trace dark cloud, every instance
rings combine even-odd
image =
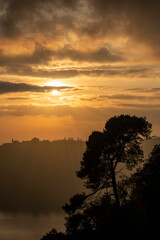
[[[41,64],[46,64],[51,60],[52,56],[53,55],[51,50],[48,49],[42,45],[38,43],[36,43],[35,48],[33,52],[33,53],[14,55],[6,55],[1,52],[3,51],[0,51],[0,66],[4,66],[8,67],[12,69],[17,67],[17,68],[21,66]]]
[[[142,101],[146,100],[150,101],[151,100],[159,100],[160,98],[160,96],[149,96],[145,95],[147,96],[142,95],[144,96],[133,95],[117,94],[113,94],[115,95],[101,95],[89,98],[81,98],[81,100],[94,101],[101,100],[99,101],[106,99],[121,100],[138,100]]]
[[[160,6],[160,2],[157,0],[149,1],[151,0],[141,1],[137,0],[133,1],[123,0],[98,0],[100,1],[94,0],[89,0],[93,7],[93,14],[100,18],[101,20],[98,25],[95,29],[98,33],[95,34],[94,37],[101,31],[103,34],[103,36],[108,33],[108,31],[125,34],[136,40],[136,41],[145,42],[152,46],[152,47],[157,49],[159,54],[159,46],[160,36],[159,32],[160,24],[159,18]],[[89,27],[88,32],[89,34]]]
[[[10,101],[15,100],[28,100],[32,98],[26,97],[9,97],[11,98],[7,98],[7,100],[12,100]]]
[[[116,67],[116,66],[114,67],[104,67],[100,69],[90,70],[81,70],[81,74],[82,74],[90,76],[118,76],[116,75],[127,77],[139,77],[143,78],[148,76],[148,75],[152,73],[150,68],[148,67],[144,67],[136,66],[138,67],[133,66],[129,67],[122,66]]]
[[[130,103],[132,104],[129,103],[127,104],[120,104],[121,106],[126,107],[131,107],[136,109],[137,108],[146,109],[144,108],[151,109],[160,109],[160,104],[139,104],[141,103],[137,104],[134,104]]]
[[[1,75],[5,75],[5,74],[9,75],[13,75],[28,76],[34,77],[49,78],[57,79],[58,78],[70,78],[78,76],[82,75],[80,74],[82,73],[78,70],[59,70],[46,70],[40,69],[36,70],[29,66],[28,67],[22,66],[20,67],[14,66],[12,67],[8,67],[4,69],[0,72]]]
[[[70,78],[75,77],[80,75],[80,71],[76,70],[38,70],[36,71],[31,68],[25,68],[21,71],[20,69],[17,69],[16,74],[21,75],[36,77],[53,78],[57,79],[58,78]],[[11,74],[13,74],[13,71],[11,71]]]
[[[1,20],[1,32],[7,37],[11,38],[16,37],[22,34],[25,34],[25,32],[29,33],[31,30],[31,32],[35,32],[38,30],[44,30],[43,23],[44,21],[45,23],[47,31],[48,29],[48,25],[50,25],[52,21],[51,21],[45,17],[46,13],[52,15],[56,16],[56,11],[60,10],[64,12],[69,10],[73,11],[74,10],[75,11],[79,4],[79,0],[66,0],[68,1],[62,0],[24,0],[23,2],[19,0],[6,0],[5,3],[6,4],[2,3],[3,8]],[[55,25],[53,21],[53,26],[56,27],[56,23]]]
[[[153,67],[129,66],[131,67],[119,66],[120,67],[112,66],[114,67],[108,66],[109,67],[104,66],[98,67],[100,66],[87,67],[83,69],[84,68],[78,68],[58,69],[57,70],[51,69],[48,70],[44,69],[35,69],[29,64],[25,64],[26,60],[24,57],[24,64],[22,59],[21,64],[19,59],[17,63],[16,56],[13,62],[16,63],[10,66],[7,62],[6,60],[5,64],[7,64],[1,68],[0,74],[2,75],[6,74],[15,75],[15,74],[23,76],[41,77],[56,78],[67,78],[79,76],[84,75],[84,76],[95,77],[106,77],[110,76],[112,77],[117,76],[130,77],[137,78],[135,77],[143,78],[147,77],[152,76],[153,72]],[[82,56],[80,58],[81,52],[79,52],[78,55],[75,55],[72,60],[74,60],[78,61],[78,59],[83,58],[83,61],[87,60],[90,61],[96,62],[96,56],[95,58],[91,58],[92,54],[94,55],[94,53],[89,54],[89,55],[82,53]],[[109,57],[105,59],[105,54],[103,56],[103,53],[101,57],[99,57],[99,61],[103,62],[105,60],[106,62],[110,60],[111,61],[117,61],[121,59],[122,60],[120,56],[113,55],[113,57],[111,53],[110,57]],[[62,59],[61,58],[62,52],[58,58],[58,53],[55,54],[57,54],[56,58]],[[45,60],[39,60],[38,58],[37,63]],[[2,59],[0,56],[0,61],[2,65]],[[30,61],[30,62],[34,62],[33,61],[30,55],[31,60]],[[64,54],[64,56],[62,57],[68,56]],[[35,63],[35,58],[34,61]],[[4,60],[3,63],[4,65]],[[19,61],[19,66],[18,64]]]
[[[156,55],[160,55],[160,50],[159,46],[160,38],[159,30],[160,26],[159,16],[160,8],[160,4],[159,0],[149,1],[151,0],[141,1],[137,0],[133,1],[123,0],[86,0],[82,1],[78,0],[45,0],[47,1],[39,0],[26,0],[22,1],[18,0],[7,0],[5,1],[1,1],[1,11],[0,18],[1,22],[0,27],[1,35],[11,38],[18,36],[29,34],[40,34],[54,37],[61,36],[65,38],[68,36],[69,32],[73,32],[79,37],[86,34],[95,39],[110,35],[115,37],[120,36],[127,36],[129,41],[129,39],[134,40],[139,43],[146,43],[152,47]]]
[[[160,88],[129,88],[131,89],[127,89],[124,91],[128,91],[139,92],[144,92],[142,93],[148,92],[153,93],[160,92]]]
[[[22,72],[22,68],[26,69],[28,68],[29,70],[30,65],[36,65],[40,64],[47,65],[52,59],[55,60],[60,60],[69,59],[73,61],[88,62],[116,62],[124,60],[124,59],[121,53],[117,52],[114,51],[108,48],[101,48],[93,51],[89,51],[85,52],[73,49],[68,48],[60,49],[56,51],[47,48],[41,44],[37,43],[33,52],[33,53],[14,55],[5,55],[1,50],[0,53],[0,66],[3,67],[7,67],[10,71],[13,70],[13,72],[17,70],[21,70],[19,71]]]
[[[128,95],[118,94],[114,94],[116,95],[106,96],[100,96],[103,98],[115,99],[124,100],[133,100],[131,99],[136,100],[156,100],[160,99],[160,96],[149,96],[145,95],[147,96],[142,95],[144,96],[132,95]]]
[[[112,76],[110,77],[119,76],[128,77],[132,77],[137,78],[135,77],[144,78],[149,76],[153,73],[152,72],[150,68],[144,68],[136,67],[138,68],[132,67],[128,68],[124,67],[117,67],[119,68],[113,67],[102,67],[101,69],[97,69],[97,67],[96,66],[94,70],[91,66],[91,68],[85,69],[78,69],[58,70],[56,71],[52,70],[48,71],[42,70],[35,71],[30,68],[26,69],[26,71],[18,71],[17,73],[21,75],[21,74],[33,76],[46,77],[51,77],[55,78],[57,77],[61,78],[66,77],[74,77],[82,75],[92,77],[105,77]],[[114,59],[115,58],[116,60],[116,56],[112,58]],[[92,59],[93,61],[95,60],[93,59]],[[103,59],[100,60],[103,61]]]
[[[72,87],[64,86],[59,87],[49,86],[43,86],[33,85],[25,83],[20,83],[4,82],[0,81],[0,94],[10,93],[19,92],[48,92],[54,90],[62,91],[62,90],[66,91],[64,90],[69,90],[73,89]]]
[[[57,58],[58,59],[63,59],[67,58],[72,60],[74,61],[98,62],[115,62],[124,60],[124,58],[122,55],[122,53],[116,52],[114,50],[104,47],[94,50],[85,52],[68,48],[68,49],[65,48],[56,52],[53,52],[53,56]]]
[[[147,90],[150,92],[159,92],[160,90],[160,88],[151,88]]]

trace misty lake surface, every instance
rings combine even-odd
[[[60,214],[42,215],[37,216],[25,215],[12,215],[0,213],[0,240],[22,240],[20,239],[27,240],[40,240],[44,234],[45,235],[48,232],[53,228],[55,228],[59,231],[63,231],[64,229],[64,215]]]

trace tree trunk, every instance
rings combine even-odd
[[[116,180],[115,173],[114,169],[113,168],[111,172],[112,176],[112,183],[113,191],[115,199],[115,202],[116,206],[120,207],[119,194],[118,193]]]

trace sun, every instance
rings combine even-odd
[[[50,93],[54,96],[58,96],[62,93],[58,90],[56,90],[56,88],[59,89],[57,88],[65,87],[68,85],[58,80],[52,80],[48,82],[45,86],[53,87],[54,88],[55,86],[55,89]]]
[[[57,96],[61,93],[60,92],[56,90],[53,90],[51,93],[52,95]]]

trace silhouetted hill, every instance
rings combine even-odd
[[[26,141],[20,142],[16,141],[12,141],[12,143],[7,143],[0,146],[0,187],[1,191],[0,204],[0,211],[17,212],[24,212],[36,214],[41,213],[57,212],[61,211],[61,207],[68,199],[71,195],[80,191],[82,187],[82,183],[76,176],[75,172],[79,167],[80,162],[85,146],[85,142],[78,140],[68,139],[70,140],[59,140],[51,142],[49,141],[39,141],[36,137],[30,141]]]

